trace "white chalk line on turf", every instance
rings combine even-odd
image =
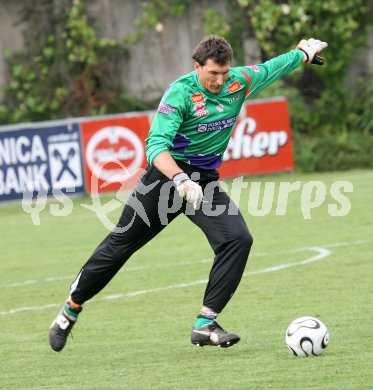
[[[306,265],[323,259],[331,254],[332,252],[324,247],[313,247],[308,247],[297,249],[292,252],[298,252],[310,250],[314,251],[319,253],[316,255],[301,261],[270,267],[256,271],[249,272],[244,274],[243,276],[260,274],[278,271],[284,269],[296,266]]]
[[[154,264],[146,266],[126,266],[121,269],[118,273],[125,272],[130,272],[149,269],[150,268],[167,268],[200,263],[207,263],[212,262],[212,258],[205,259],[192,261],[179,261],[170,263],[162,264]],[[68,276],[63,276],[49,277],[39,280],[34,279],[16,282],[0,285],[0,289],[12,288],[21,287],[27,286],[35,284],[45,283],[68,280],[73,281],[77,275],[70,275]],[[326,244],[319,247],[327,248],[338,247],[352,245],[356,245],[364,243],[365,241],[360,240],[349,243],[343,243]],[[266,253],[258,253],[251,254],[249,258],[267,256],[269,255]],[[299,248],[292,251],[291,252],[301,251],[305,248]]]
[[[278,271],[283,269],[307,264],[318,261],[330,255],[331,251],[327,249],[319,247],[310,247],[308,248],[303,248],[306,250],[310,250],[318,252],[318,254],[304,260],[297,262],[279,265],[280,266],[268,267],[260,270],[249,272],[244,272],[243,277],[260,274]],[[172,289],[195,286],[196,285],[205,284],[209,281],[205,279],[192,282],[179,284],[156,288],[144,290],[140,290],[135,292],[129,293],[116,294],[108,295],[104,296],[101,300],[113,300],[130,297],[167,290]]]
[[[326,248],[347,246],[350,245],[356,245],[364,243],[364,241],[357,241],[349,243],[338,243],[321,246],[315,246],[300,248],[290,251],[293,252],[313,251],[317,254],[297,262],[282,264],[277,266],[269,267],[260,270],[243,273],[243,277],[279,271],[287,268],[305,265],[319,261],[331,255],[332,251]],[[191,282],[172,285],[150,289],[139,290],[134,292],[117,294],[107,295],[98,300],[104,301],[135,297],[141,295],[180,288],[191,287],[193,286],[207,283],[208,279],[204,279]],[[32,306],[15,308],[5,311],[0,311],[0,315],[5,315],[14,314],[27,311],[38,311],[53,308],[60,307],[61,303],[57,304],[50,304],[39,306]]]
[[[154,269],[157,268],[167,268],[200,263],[205,263],[212,262],[212,258],[208,258],[206,259],[190,261],[177,261],[172,263],[138,266],[127,266],[122,268],[118,273],[125,272],[129,272],[145,270],[150,268]],[[76,275],[70,275],[68,276],[63,276],[49,277],[39,280],[34,279],[0,285],[0,289],[21,287],[36,284],[53,282],[60,281],[68,280],[73,281],[76,277]],[[258,257],[268,255],[265,253],[255,253],[249,257]]]
[[[168,268],[187,265],[199,263],[207,263],[212,262],[212,258],[208,258],[206,259],[190,261],[179,261],[170,263],[162,264],[154,264],[146,266],[126,266],[121,269],[118,273],[125,272],[131,272],[145,270],[151,268]],[[5,284],[0,285],[0,289],[23,287],[35,284],[46,283],[68,280],[72,282],[75,279],[76,275],[70,275],[64,276],[49,277],[39,280],[34,279],[16,282]],[[338,243],[322,245],[319,247],[328,248],[339,247],[343,246],[354,245],[358,245],[364,243],[365,241],[360,240],[349,243]],[[266,253],[258,253],[251,254],[249,258],[267,256],[269,255]],[[299,248],[292,251],[292,252],[301,251],[305,248]]]

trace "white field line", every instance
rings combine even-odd
[[[278,266],[270,267],[255,271],[251,272],[247,272],[243,274],[243,277],[251,275],[254,275],[278,271],[282,269],[308,264],[313,262],[318,261],[330,255],[331,251],[327,249],[319,247],[311,247],[303,249],[307,250],[311,250],[319,253],[316,255],[301,261],[292,263],[284,264]],[[112,300],[130,297],[151,293],[172,289],[194,286],[195,285],[205,284],[209,281],[205,279],[192,282],[166,286],[152,289],[142,290],[130,293],[117,294],[107,295],[102,298],[102,300]]]
[[[187,265],[202,263],[208,263],[213,261],[213,257],[205,259],[190,261],[181,261],[170,263],[139,266],[125,266],[117,273],[126,272],[130,272],[149,269],[162,268],[168,268]],[[13,288],[27,286],[34,284],[47,283],[51,282],[69,280],[72,282],[76,277],[76,275],[70,275],[68,276],[63,276],[49,277],[39,280],[34,279],[16,282],[0,285],[0,289]],[[257,253],[250,255],[250,258],[255,257],[266,256],[266,253]]]
[[[206,259],[190,261],[181,261],[169,263],[161,264],[156,264],[140,266],[125,266],[117,273],[125,272],[129,272],[145,270],[151,268],[168,268],[187,265],[194,264],[203,263],[207,263],[212,262],[212,258],[208,258]],[[51,282],[68,280],[72,282],[76,277],[76,275],[70,275],[68,276],[63,276],[49,277],[39,280],[34,279],[16,282],[0,285],[0,289],[13,288],[27,286],[34,284],[49,283]],[[330,248],[346,246],[351,245],[357,245],[365,242],[360,240],[349,243],[340,243],[328,244],[319,246],[325,248]],[[268,253],[258,253],[250,254],[250,258],[268,256]],[[292,251],[291,252],[303,251],[305,248],[299,248]],[[288,252],[284,253],[287,254]]]
[[[316,246],[300,248],[290,251],[293,252],[298,252],[311,251],[317,254],[297,262],[282,264],[277,266],[269,267],[260,270],[244,273],[243,277],[273,272],[292,267],[306,265],[323,259],[331,255],[332,251],[326,248],[339,247],[353,245],[358,245],[364,243],[364,241],[357,241],[349,243],[338,243],[320,246]],[[134,292],[117,294],[107,295],[98,300],[104,301],[135,297],[141,295],[157,292],[171,290],[179,288],[184,288],[207,283],[208,279],[204,279],[186,283],[172,285],[150,289],[139,290]],[[50,304],[39,306],[32,306],[15,308],[5,311],[0,311],[0,315],[6,315],[29,311],[38,311],[62,306],[60,302],[59,304]]]

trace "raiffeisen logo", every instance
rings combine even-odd
[[[86,150],[86,160],[88,165],[94,176],[108,183],[121,182],[127,180],[137,173],[142,164],[144,157],[144,150],[142,142],[136,134],[131,130],[122,126],[108,126],[95,133],[88,143]],[[117,165],[119,160],[122,166]],[[124,171],[123,166],[127,167]]]

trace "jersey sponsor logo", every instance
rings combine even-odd
[[[207,110],[201,109],[203,110],[199,110],[195,112],[194,116],[196,117],[200,117],[205,116],[209,114],[209,111]]]
[[[228,86],[227,89],[229,92],[233,93],[243,88],[242,87],[242,86],[238,80],[236,80],[236,81]]]
[[[209,114],[209,111],[207,110],[205,110],[205,104],[203,103],[196,103],[194,107],[195,111],[194,117],[200,117],[205,116]]]
[[[219,103],[216,107],[216,108],[219,112],[223,112],[224,110],[224,106],[220,104]]]
[[[198,132],[203,132],[220,131],[229,128],[231,128],[234,124],[236,120],[236,116],[232,116],[234,117],[213,122],[206,123],[202,123],[198,125]]]
[[[244,93],[242,92],[238,94],[237,95],[230,98],[228,102],[230,104],[231,104],[243,98],[244,97]]]
[[[164,108],[159,107],[157,110],[157,112],[167,115],[169,114],[169,111],[167,110],[162,109]]]
[[[170,111],[173,112],[177,111],[175,110],[177,109],[165,103],[161,102],[158,107],[157,112],[164,113],[162,114],[168,115]]]
[[[254,65],[248,65],[250,66],[246,66],[256,72],[260,72],[260,68],[259,70],[258,66]]]
[[[196,104],[194,108],[196,112],[197,111],[204,110],[205,106],[205,104],[203,103],[199,104]]]
[[[176,108],[168,104],[164,103],[160,103],[160,107],[161,106],[170,111],[175,112],[176,110]]]
[[[204,101],[204,95],[201,93],[197,93],[199,94],[193,94],[191,97],[192,103],[197,104],[195,103],[200,103]]]

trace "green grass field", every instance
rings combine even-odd
[[[182,215],[148,245],[134,255],[108,286],[87,304],[65,349],[60,353],[52,352],[48,342],[48,328],[67,295],[70,283],[86,259],[107,232],[95,214],[80,205],[91,201],[89,197],[74,197],[73,212],[67,217],[52,216],[49,209],[52,199],[40,216],[40,226],[33,225],[30,215],[23,211],[20,204],[0,205],[1,236],[0,289],[0,389],[338,389],[371,389],[373,360],[373,268],[372,263],[373,241],[373,171],[361,170],[323,174],[284,174],[250,179],[263,182],[300,181],[303,185],[313,180],[325,183],[326,197],[323,205],[311,211],[311,219],[304,219],[301,208],[301,191],[291,192],[285,215],[276,215],[275,206],[266,216],[255,216],[248,212],[248,190],[243,190],[240,206],[254,238],[254,247],[243,279],[234,297],[218,319],[224,327],[241,335],[241,343],[229,349],[195,347],[190,342],[190,331],[199,310],[212,259],[212,254],[204,235]],[[304,315],[316,316],[327,324],[331,343],[323,356],[309,358],[294,357],[285,347],[284,333],[291,320]],[[338,204],[330,194],[331,185],[338,180],[351,181],[354,192],[345,194],[353,207],[347,216],[334,217],[329,214],[328,204]],[[122,209],[118,208],[109,215],[114,223]],[[104,201],[112,199],[106,194]]]

